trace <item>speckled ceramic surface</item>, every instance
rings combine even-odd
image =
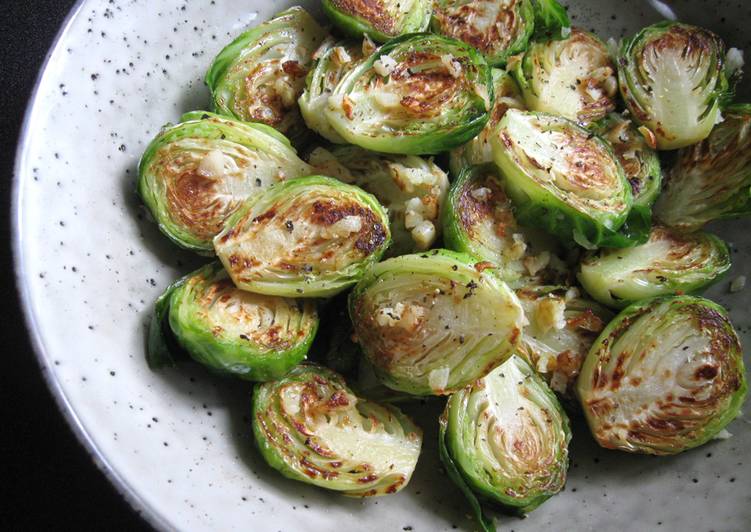
[[[389,530],[433,531],[471,528],[466,505],[457,489],[440,472],[435,443],[436,427],[425,423],[426,447],[411,485],[400,495],[368,501],[350,500],[284,479],[264,464],[253,448],[248,421],[250,385],[212,377],[197,367],[188,366],[158,374],[149,371],[144,360],[144,336],[153,301],[170,281],[197,264],[196,258],[175,249],[144,216],[134,193],[137,161],[144,146],[163,123],[177,119],[182,112],[208,106],[208,94],[201,79],[215,53],[241,30],[294,3],[288,0],[88,0],[80,3],[60,35],[33,99],[19,151],[15,188],[16,248],[19,284],[41,363],[65,413],[108,476],[150,522],[162,529],[282,531]],[[510,530],[748,530],[751,526],[751,429],[749,417],[737,419],[729,428],[735,437],[671,458],[635,456],[598,449],[580,422],[574,435],[571,472],[566,490],[524,520],[501,516],[498,527]],[[750,50],[751,4],[745,1],[568,1],[575,24],[618,38],[669,14],[671,5],[685,21],[703,24],[722,34],[730,44]],[[751,238],[747,220],[715,228],[733,243],[735,266],[729,280],[740,274],[751,275]],[[729,296],[726,281],[709,294],[730,308],[735,323],[751,347],[751,290]]]

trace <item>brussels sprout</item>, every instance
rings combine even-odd
[[[640,131],[631,120],[620,114],[612,113],[607,117],[593,125],[591,129],[610,143],[624,171],[626,177],[631,186],[633,198],[633,209],[641,209],[648,213],[660,193],[662,179],[662,173],[659,157],[653,146],[655,141],[651,133],[647,130]]]
[[[307,126],[331,142],[343,144],[344,140],[331,126],[325,116],[325,110],[328,104],[328,99],[343,76],[362,61],[364,57],[363,47],[355,43],[347,41],[335,42],[327,39],[313,55],[314,64],[307,77],[305,90],[299,100],[300,111]]]
[[[751,214],[751,105],[733,105],[724,112],[724,121],[716,126],[709,138],[699,144],[680,151],[676,164],[668,174],[664,192],[660,197],[655,207],[656,217],[665,224],[685,231],[697,230],[712,220],[737,217]]]
[[[627,117],[612,112],[609,116],[589,127],[610,143],[623,169],[630,186],[634,200],[626,222],[620,232],[629,236],[619,243],[615,240],[610,244],[614,247],[624,247],[646,243],[652,224],[652,207],[660,192],[662,180],[662,172],[659,157],[655,149],[655,136],[645,127],[637,128]]]
[[[507,193],[515,203],[517,218],[521,223],[542,228],[566,241],[572,240],[589,249],[609,244],[616,232],[625,222],[633,201],[631,189],[620,165],[610,148],[604,141],[568,120],[543,113],[532,113],[509,109],[491,139],[494,159],[504,175]]]
[[[525,277],[529,283],[535,278],[538,282],[552,281],[566,274],[566,267],[556,254],[558,250],[554,239],[533,229],[521,227],[517,222],[510,202],[493,165],[489,164],[466,168],[452,184],[443,214],[444,242],[447,247],[455,251],[464,252],[496,265],[505,281],[514,282]]]
[[[409,155],[400,156],[378,155],[356,147],[349,146],[336,148],[332,152],[322,149],[313,150],[309,161],[322,174],[334,176],[345,182],[356,185],[373,194],[388,211],[393,242],[386,255],[393,256],[429,249],[436,240],[441,230],[439,219],[449,185],[447,175],[431,160]]]
[[[444,250],[436,250],[425,254],[403,256],[385,261],[372,267],[350,295],[350,312],[358,341],[382,382],[392,389],[416,395],[447,395],[482,377],[508,358],[518,342],[524,317],[519,301],[488,263],[479,263],[470,256]]]
[[[705,233],[681,234],[661,226],[655,226],[651,231],[649,241],[643,245],[627,249],[602,250],[582,260],[578,279],[590,295],[601,303],[616,308],[622,308],[643,299],[659,296],[698,292],[715,282],[731,268],[731,258],[726,244],[715,236]]]
[[[564,487],[568,465],[568,446],[571,436],[568,418],[548,386],[523,359],[514,356],[484,378],[451,396],[440,420],[439,443],[442,458],[452,479],[460,485],[471,500],[481,523],[488,520],[482,516],[480,503],[486,503],[514,513],[523,515],[532,511]]]
[[[434,0],[433,7],[432,29],[436,32],[464,41],[477,49],[484,54],[489,64],[503,66],[511,55],[524,51],[533,32],[535,15],[531,0]]]
[[[429,26],[431,11],[431,0],[323,0],[322,4],[324,11],[333,24],[345,33],[353,37],[361,37],[366,35],[379,42],[384,42],[392,38],[405,34],[424,31]]]
[[[483,130],[473,139],[462,146],[451,151],[450,158],[450,168],[453,175],[457,175],[467,166],[489,163],[493,161],[490,139],[495,129],[509,108],[525,110],[525,106],[522,96],[517,84],[511,76],[503,70],[493,68],[492,73],[495,99],[488,122]]]
[[[574,28],[566,39],[534,42],[520,60],[514,62],[510,68],[521,89],[527,106],[530,110],[551,113],[582,123],[587,124],[602,118],[615,109],[618,86],[615,67],[605,44],[593,34]]]
[[[595,339],[613,317],[613,313],[596,303],[581,297],[577,289],[563,286],[531,286],[516,291],[529,323],[524,328],[521,343],[516,353],[526,359],[543,377],[553,389],[567,399],[573,399],[573,389],[582,365]]]
[[[195,360],[212,369],[251,381],[265,381],[281,377],[306,357],[318,327],[318,319],[314,303],[310,301],[299,301],[241,291],[234,286],[220,263],[212,263],[191,274],[169,289],[167,304],[159,300],[155,319],[159,319],[160,311],[167,316],[170,331],[181,347]]]
[[[327,177],[311,176],[274,185],[263,193],[248,200],[227,222],[226,229],[214,239],[215,249],[236,285],[242,289],[262,294],[292,297],[326,297],[335,295],[356,283],[370,265],[378,261],[391,242],[387,213],[374,197],[358,188]]]
[[[739,414],[747,389],[741,345],[724,309],[711,301],[693,296],[681,296],[655,299],[635,304],[622,311],[605,329],[593,346],[585,361],[577,383],[577,392],[592,433],[601,446],[625,451],[662,455],[674,454],[703,444],[714,437]]]
[[[294,133],[301,123],[297,103],[305,85],[305,79],[312,62],[312,54],[326,37],[326,33],[302,7],[293,7],[258,26],[243,33],[218,54],[206,75],[205,81],[211,91],[215,109],[218,113],[249,122],[260,122],[273,127],[284,133]]]
[[[391,40],[343,77],[329,99],[326,115],[331,126],[347,142],[376,152],[408,154],[431,154],[449,150],[466,142],[478,134],[486,124],[493,101],[493,89],[490,69],[480,54],[470,46],[450,38],[428,34],[410,34]]]
[[[192,112],[183,116],[181,124],[165,127],[148,146],[140,162],[138,189],[140,196],[158,223],[161,231],[179,246],[205,254],[213,253],[212,238],[223,229],[227,219],[239,208],[243,201],[279,181],[308,174],[312,169],[299,158],[287,139],[274,130],[260,124],[248,124],[224,118],[212,113]]]
[[[719,37],[705,29],[675,22],[663,22],[645,28],[634,37],[622,43],[618,57],[620,89],[627,106],[634,118],[653,132],[659,150],[669,150],[689,146],[706,138],[719,119],[721,103],[728,89],[728,82],[723,71],[725,45]]]
[[[256,385],[253,396],[253,431],[258,448],[267,462],[286,477],[356,497],[376,496],[394,493],[406,486],[416,466],[422,443],[422,431],[407,417],[397,409],[356,397],[339,375],[325,368],[309,364],[298,366],[280,380]]]

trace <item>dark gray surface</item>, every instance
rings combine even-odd
[[[50,46],[74,0],[4,0],[0,12],[0,67],[3,86],[0,115],[0,195],[2,199],[0,269],[0,352],[5,362],[0,379],[0,402],[3,412],[0,428],[0,520],[6,530],[146,530],[147,526],[131,509],[95,466],[87,453],[78,442],[54,402],[46,386],[28,339],[16,292],[12,257],[10,247],[10,198],[15,150],[23,115],[40,67]]]

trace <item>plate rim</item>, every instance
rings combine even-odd
[[[31,127],[31,118],[40,96],[40,87],[47,73],[51,58],[60,46],[62,40],[67,34],[74,21],[82,11],[88,0],[77,0],[65,17],[48,50],[37,74],[24,111],[15,152],[11,188],[10,220],[11,224],[11,251],[16,289],[26,331],[41,374],[58,410],[62,415],[79,444],[84,449],[98,469],[130,507],[136,513],[150,526],[161,531],[174,529],[168,523],[120,474],[93,440],[92,436],[83,424],[57,378],[49,368],[49,357],[45,347],[40,328],[33,311],[28,280],[25,274],[26,262],[23,250],[22,221],[22,195],[21,178],[29,142]]]

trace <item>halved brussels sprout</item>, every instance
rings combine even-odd
[[[434,0],[433,7],[432,29],[436,32],[464,41],[484,54],[489,64],[503,66],[511,55],[524,51],[534,30],[535,15],[531,0]]]
[[[169,327],[179,345],[195,360],[212,369],[252,381],[265,381],[281,377],[305,358],[316,334],[319,322],[313,301],[299,301],[241,291],[235,287],[220,263],[211,263],[183,279],[178,286],[169,288],[168,313]]]
[[[318,325],[316,309],[312,304],[268,296],[262,296],[236,290],[220,263],[213,263],[185,276],[169,286],[157,300],[149,329],[147,348],[147,362],[153,371],[191,358],[218,372],[232,374],[248,380],[261,381],[281,376],[304,358],[314,338]],[[232,336],[239,331],[239,340]]]
[[[679,152],[676,164],[668,174],[664,190],[655,207],[656,216],[664,224],[685,231],[697,230],[712,220],[737,217],[751,214],[751,105],[733,105],[725,111],[723,122],[717,125],[708,138],[699,144],[684,149]]]
[[[508,358],[518,343],[524,318],[518,299],[494,271],[491,264],[479,262],[470,256],[444,250],[435,250],[428,253],[403,256],[385,261],[372,267],[350,295],[350,312],[358,341],[382,382],[392,389],[416,395],[447,395],[484,376]]]
[[[320,148],[313,151],[308,161],[320,173],[336,177],[345,182],[356,185],[375,196],[388,211],[393,242],[387,253],[389,257],[429,249],[437,239],[441,230],[439,218],[449,186],[447,175],[431,160],[409,155],[380,155],[352,146],[334,148],[331,152]]]
[[[457,40],[432,34],[410,34],[391,40],[344,76],[329,99],[326,115],[330,124],[343,139],[352,144],[377,152],[409,154],[432,154],[446,151],[465,143],[479,133],[486,124],[493,101],[493,89],[490,69],[481,55],[471,47]]]
[[[489,163],[493,161],[490,139],[496,127],[510,108],[525,110],[525,106],[522,96],[517,84],[511,76],[503,70],[494,68],[492,72],[495,99],[488,122],[484,128],[476,137],[465,144],[451,151],[450,158],[450,168],[453,175],[457,175],[467,166]]]
[[[531,113],[510,109],[500,123],[491,140],[494,158],[503,173],[507,192],[515,204],[517,217],[521,223],[542,228],[566,241],[573,241],[588,249],[609,244],[626,220],[633,201],[631,188],[617,159],[608,145],[602,140],[569,120],[542,113]]]
[[[566,274],[566,266],[557,255],[558,249],[555,239],[536,230],[522,227],[517,223],[511,202],[505,192],[495,166],[488,164],[466,168],[452,184],[443,214],[444,243],[449,249],[470,254],[495,265],[506,282],[515,282],[524,277],[529,283],[534,279],[538,282],[553,282]]]
[[[573,399],[574,386],[582,365],[594,341],[613,316],[612,312],[598,304],[582,297],[576,288],[561,286],[531,286],[516,291],[529,323],[524,327],[520,346],[516,353],[526,359],[543,377],[552,389],[567,399]]]
[[[226,228],[213,240],[216,251],[236,285],[241,289],[263,294],[293,297],[326,297],[335,295],[356,283],[371,264],[378,261],[390,244],[390,234],[387,213],[374,197],[358,188],[327,177],[310,176],[274,185],[261,194],[248,200],[227,222]]]
[[[423,31],[429,26],[431,11],[431,0],[323,0],[322,4],[324,11],[333,24],[345,33],[353,37],[361,37],[366,35],[379,42],[383,42],[400,35]]]
[[[616,308],[623,308],[637,301],[653,297],[698,292],[720,279],[731,267],[731,258],[726,244],[716,236],[705,233],[681,234],[661,226],[655,226],[652,230],[648,242],[643,245],[627,249],[602,250],[583,259],[578,277],[582,285],[592,297],[601,303]]]
[[[719,37],[705,29],[676,22],[663,22],[645,28],[634,37],[622,43],[618,58],[620,89],[627,106],[634,118],[653,132],[659,150],[670,150],[688,146],[699,142],[708,136],[720,117],[720,106],[729,85],[723,70],[725,46]]]
[[[482,379],[451,396],[440,420],[439,444],[442,458],[452,480],[458,483],[470,500],[481,523],[489,521],[482,514],[481,503],[497,506],[504,510],[523,515],[532,511],[564,487],[568,465],[568,446],[571,436],[568,418],[549,387],[523,359],[514,356]],[[492,531],[496,527],[484,525]]]
[[[722,307],[708,300],[690,296],[655,299],[633,305],[621,312],[601,334],[586,359],[577,383],[577,393],[595,439],[605,448],[659,455],[675,454],[703,444],[714,437],[739,414],[747,389],[742,352],[738,337]]]
[[[417,463],[422,443],[422,431],[406,416],[392,406],[384,406],[355,396],[338,374],[320,366],[304,364],[298,366],[279,381],[256,385],[253,396],[253,431],[258,448],[269,465],[289,478],[340,492],[346,496],[361,497],[384,495],[398,492],[408,483]]]
[[[243,33],[218,54],[206,75],[205,80],[211,92],[215,109],[218,113],[249,122],[260,122],[273,127],[284,133],[292,133],[299,128],[301,122],[297,102],[305,86],[305,79],[312,62],[312,55],[327,35],[323,29],[302,7],[292,7],[260,25]]]
[[[179,246],[208,255],[213,251],[212,238],[224,228],[226,221],[247,198],[259,193],[273,183],[311,173],[311,167],[298,158],[288,140],[274,130],[261,124],[248,124],[203,112],[192,112],[183,116],[180,124],[165,127],[149,145],[140,161],[138,191],[163,233]]]
[[[343,41],[335,42],[331,39],[325,41],[313,55],[314,63],[306,79],[306,87],[298,101],[303,118],[308,127],[330,141],[339,144],[345,143],[344,139],[332,128],[325,116],[325,110],[328,105],[328,100],[339,82],[344,75],[362,61],[364,57],[363,48],[360,44],[349,41]]]
[[[568,37],[562,40],[546,40],[532,43],[522,58],[510,67],[522,91],[526,105],[530,110],[551,113],[585,124],[599,120],[615,109],[618,86],[615,66],[604,43],[593,34],[574,28]]]

